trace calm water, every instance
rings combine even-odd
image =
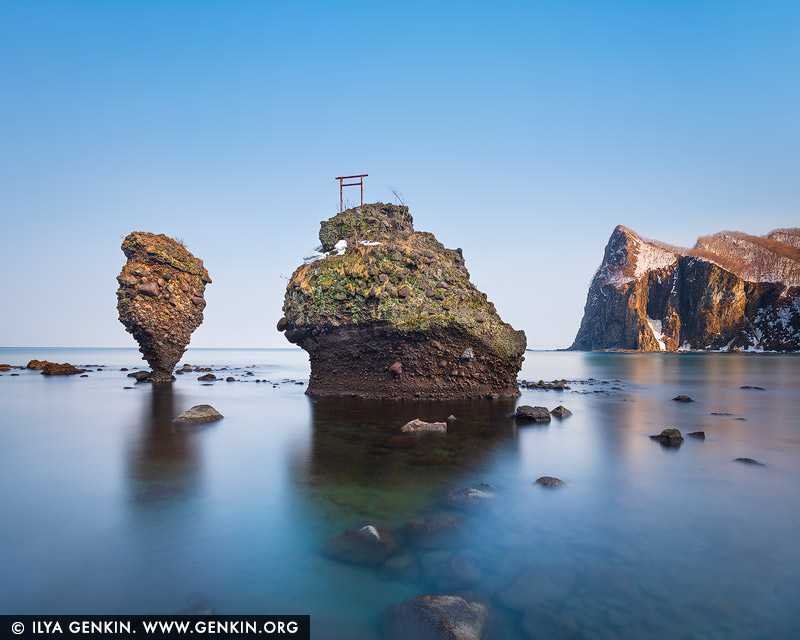
[[[788,356],[528,353],[522,379],[596,379],[565,392],[525,390],[519,400],[446,403],[311,402],[304,394],[309,368],[300,350],[191,350],[184,360],[193,364],[257,368],[223,372],[249,382],[200,384],[192,373],[163,388],[133,383],[119,367],[143,366],[135,350],[0,349],[0,362],[24,364],[33,357],[106,366],[86,377],[49,378],[27,371],[0,376],[0,544],[0,613],[175,613],[195,594],[203,594],[218,613],[310,613],[314,638],[380,638],[380,614],[389,605],[425,593],[449,593],[464,587],[485,595],[493,603],[504,638],[524,637],[536,611],[545,609],[589,638],[798,638],[800,628],[800,357]],[[496,488],[484,508],[466,511],[467,537],[458,549],[430,552],[406,546],[391,568],[342,564],[319,553],[329,536],[376,521],[400,529],[409,518],[448,511],[440,501],[447,490],[487,481]],[[458,419],[445,437],[424,438],[413,448],[395,449],[379,446],[389,433],[413,417],[444,420],[452,412]],[[505,416],[518,404],[566,405],[575,415],[547,426],[517,426]],[[179,412],[199,403],[210,403],[225,415],[224,421],[200,428],[179,428],[170,422]],[[679,449],[668,449],[647,437],[667,427],[706,432],[705,441],[688,438]],[[452,552],[467,559],[472,572],[464,585],[435,568]],[[551,491],[532,484],[540,475],[554,475],[569,485]],[[740,455],[757,459],[767,466],[750,466],[732,461]],[[697,401],[683,405],[669,399],[683,392]],[[741,385],[758,385],[766,390],[742,390]]]

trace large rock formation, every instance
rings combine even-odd
[[[571,349],[580,350],[612,349],[654,351],[699,350],[800,351],[800,228],[780,229],[761,237],[735,232],[724,232],[700,238],[694,248],[686,249],[644,239],[625,227],[617,226],[606,247],[604,259],[590,286],[582,323]]]
[[[524,332],[515,330],[499,318],[493,304],[471,284],[461,251],[447,249],[430,233],[415,231],[406,206],[377,203],[347,210],[320,224],[321,247],[306,258],[306,263],[295,271],[288,285],[279,330],[310,354],[311,375],[307,393],[318,396],[357,396],[373,398],[458,398],[517,395],[516,375],[520,368],[526,343]]]
[[[152,369],[149,379],[155,382],[173,380],[172,371],[189,344],[191,333],[203,322],[204,296],[205,285],[211,281],[202,261],[193,256],[180,242],[166,236],[143,232],[133,232],[123,240],[122,249],[128,259],[117,279],[120,285],[117,292],[119,319],[140,345],[140,350]]]

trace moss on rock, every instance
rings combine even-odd
[[[309,394],[344,395],[351,391],[366,396],[395,397],[409,391],[435,397],[467,397],[493,394],[512,395],[517,393],[515,380],[526,344],[524,332],[515,330],[500,319],[492,303],[471,283],[461,250],[446,249],[431,233],[415,231],[408,207],[378,203],[350,209],[322,222],[319,236],[324,250],[329,252],[342,240],[348,242],[345,251],[299,267],[288,283],[280,326],[290,341],[299,344],[311,354],[312,374]],[[345,335],[336,329],[347,327],[350,338],[360,333],[374,340],[378,330],[387,352],[370,366],[361,367],[362,380],[357,384],[337,383],[322,369],[318,347],[322,345],[336,353],[336,336]],[[384,370],[399,358],[416,359],[425,350],[437,364],[447,354],[455,362],[464,349],[472,347],[477,355],[475,369],[447,380],[435,375],[428,385],[404,372],[402,381],[384,376]],[[443,340],[459,351],[438,356],[443,350]],[[403,344],[402,353],[392,353],[398,344]],[[441,348],[429,348],[432,340]]]

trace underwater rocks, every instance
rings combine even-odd
[[[120,321],[139,343],[141,353],[152,369],[150,380],[156,382],[173,380],[172,371],[189,343],[192,332],[202,323],[205,304],[204,293],[206,284],[211,282],[202,261],[194,256],[178,241],[166,236],[143,232],[133,232],[123,240],[122,249],[128,259],[118,277],[117,306]]]
[[[759,237],[737,232],[724,232],[700,238],[691,250],[644,239],[626,227],[618,226],[613,232],[605,250],[604,258],[591,283],[580,328],[570,349],[576,350],[630,350],[653,351],[708,350],[735,351],[800,351],[800,228],[781,229]]]
[[[464,508],[468,509],[485,504],[487,500],[492,499],[491,486],[485,483],[481,483],[480,485],[472,487],[466,487],[452,490],[446,494],[442,501],[445,505],[455,508]]]
[[[388,529],[379,525],[366,525],[358,529],[350,530],[330,538],[325,545],[322,552],[326,556],[345,562],[368,565],[379,565],[394,552],[396,547],[393,539]]]
[[[383,614],[383,637],[387,640],[405,640],[411,638],[418,640],[478,640],[489,637],[488,629],[491,619],[491,608],[485,603],[453,595],[424,595],[390,607]]]
[[[405,534],[410,544],[421,549],[447,549],[460,546],[463,542],[466,532],[464,519],[461,515],[443,514],[434,514],[410,520],[405,523]]]
[[[472,284],[460,249],[448,250],[430,233],[415,231],[408,207],[377,203],[350,209],[322,222],[320,232],[321,249],[293,273],[288,285],[278,330],[309,353],[311,373],[307,394],[314,396],[349,396],[371,398],[461,398],[519,396],[516,381],[526,345],[526,336],[501,320],[491,302]]]

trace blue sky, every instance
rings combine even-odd
[[[392,201],[389,184],[403,192],[419,229],[434,232],[447,247],[462,247],[474,282],[494,301],[502,317],[527,333],[530,348],[568,347],[578,329],[588,285],[615,224],[624,224],[644,236],[688,246],[699,236],[729,228],[757,234],[800,223],[800,82],[800,4],[793,2],[498,2],[494,3],[48,2],[0,2],[0,213],[2,217],[0,346],[135,346],[116,318],[115,278],[125,259],[118,246],[129,231],[144,230],[180,237],[206,264],[215,283],[208,287],[205,323],[194,333],[193,347],[287,347],[276,331],[287,277],[316,243],[319,221],[338,211],[337,175],[366,172],[365,200]]]

